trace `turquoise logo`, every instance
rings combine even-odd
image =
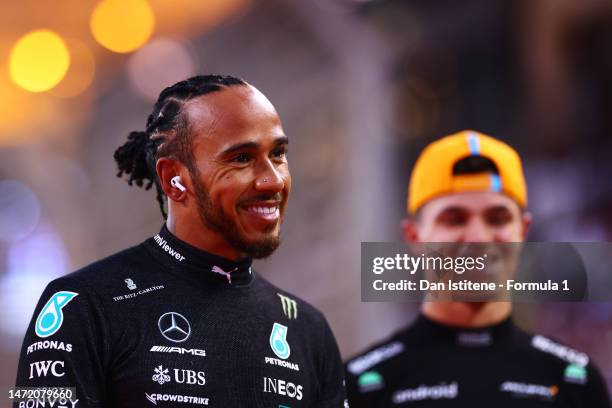
[[[288,328],[285,326],[275,322],[270,336],[269,342],[273,352],[281,359],[287,359],[290,355],[290,347],[286,339]]]
[[[564,375],[566,382],[581,384],[585,384],[587,381],[587,371],[585,367],[575,364],[571,364],[566,367]]]
[[[63,322],[63,315],[62,308],[66,306],[78,293],[67,291],[60,291],[51,296],[39,314],[35,324],[35,331],[38,337],[44,338],[53,335],[60,329]]]
[[[358,385],[360,392],[365,392],[377,390],[383,388],[384,383],[383,378],[378,372],[374,371],[369,371],[360,375],[357,380]]]

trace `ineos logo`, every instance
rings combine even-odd
[[[177,343],[185,341],[190,336],[191,330],[190,324],[186,318],[180,314],[175,312],[168,312],[161,316],[158,321],[158,326],[161,333],[166,339]]]

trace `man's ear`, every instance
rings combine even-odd
[[[533,218],[531,213],[527,211],[526,211],[522,213],[522,236],[523,240],[526,240],[528,234],[529,228],[532,223],[532,218]]]
[[[180,176],[183,184],[187,188],[187,173],[188,173],[182,164],[175,160],[167,157],[160,157],[156,163],[156,172],[160,182],[162,189],[169,200],[180,202],[184,201],[186,199],[188,191],[182,191],[178,188],[173,186],[171,183],[171,179],[176,176]]]
[[[417,218],[411,217],[403,219],[401,223],[401,227],[403,235],[405,241],[409,243],[418,242],[419,240],[418,227],[416,219]]]

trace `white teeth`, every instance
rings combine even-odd
[[[274,214],[278,209],[278,207],[250,207],[248,211],[261,214],[267,214],[265,215]]]

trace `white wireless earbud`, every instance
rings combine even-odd
[[[176,175],[178,176],[174,176],[171,180],[171,185],[174,187],[179,189],[180,191],[185,192],[187,189],[181,184],[180,180],[181,180],[180,176]]]

